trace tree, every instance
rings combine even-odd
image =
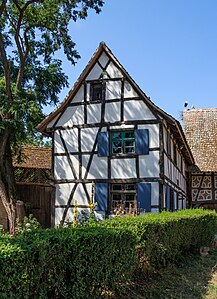
[[[98,14],[104,4],[102,0],[1,0],[0,9],[0,197],[6,210],[9,221],[10,234],[14,234],[15,230],[16,210],[16,191],[15,182],[12,164],[12,155],[19,149],[21,144],[26,141],[27,135],[34,140],[35,136],[35,126],[41,121],[44,116],[42,110],[45,105],[56,104],[58,101],[58,94],[62,88],[68,85],[67,78],[64,74],[62,69],[60,60],[55,59],[55,53],[61,49],[69,60],[73,65],[80,56],[75,48],[75,44],[69,34],[68,27],[71,20],[86,19],[89,9],[93,9]]]

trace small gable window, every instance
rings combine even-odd
[[[135,153],[135,132],[133,131],[116,131],[111,133],[111,153],[114,154],[130,154]]]
[[[92,83],[90,87],[90,100],[93,101],[101,101],[103,96],[103,86],[101,82],[96,82],[98,83]]]

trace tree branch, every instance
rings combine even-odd
[[[6,8],[6,4],[7,0],[2,0],[2,2],[0,6],[0,19],[3,13],[5,8]]]
[[[4,72],[5,79],[6,91],[7,99],[8,103],[11,103],[12,101],[11,85],[10,74],[10,67],[7,59],[6,52],[4,46],[2,33],[0,31],[0,56],[2,61]]]

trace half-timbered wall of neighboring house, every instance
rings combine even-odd
[[[163,209],[173,210],[185,208],[185,164],[177,147],[175,162],[173,151],[176,146],[176,142],[173,137],[167,124],[159,114],[149,99],[138,87],[116,60],[107,50],[103,50],[85,74],[80,77],[79,82],[68,97],[69,101],[57,111],[49,122],[39,125],[39,129],[47,134],[53,134],[53,172],[56,189],[55,202],[55,225],[68,221],[72,221],[75,202],[79,213],[83,211],[88,212],[92,182],[94,182],[94,199],[97,204],[95,209],[97,217],[101,218],[118,213],[134,214],[146,212],[156,213]],[[169,154],[166,147],[167,142],[164,135],[168,133],[172,150]]]
[[[191,177],[192,193],[192,202],[193,206],[201,206],[199,205],[208,206],[209,205],[214,208],[217,209],[217,173],[207,173],[203,172],[205,173],[198,172],[200,173],[192,173]]]
[[[183,115],[185,134],[190,147],[195,159],[195,166],[188,169],[188,173],[190,174],[191,192],[191,196],[190,200],[192,204],[192,207],[201,207],[215,209],[217,212],[217,108],[208,108],[204,109],[192,109],[184,111]]]

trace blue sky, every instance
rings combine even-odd
[[[90,13],[87,19],[70,25],[70,32],[77,45],[76,48],[81,56],[76,65],[72,67],[62,55],[64,72],[68,75],[71,88],[77,79],[101,41],[105,42],[135,81],[154,103],[179,120],[184,101],[189,101],[189,108],[193,105],[197,108],[217,107],[217,0],[175,0],[107,0],[100,14]],[[60,95],[61,102],[69,90],[69,89],[65,89]]]

